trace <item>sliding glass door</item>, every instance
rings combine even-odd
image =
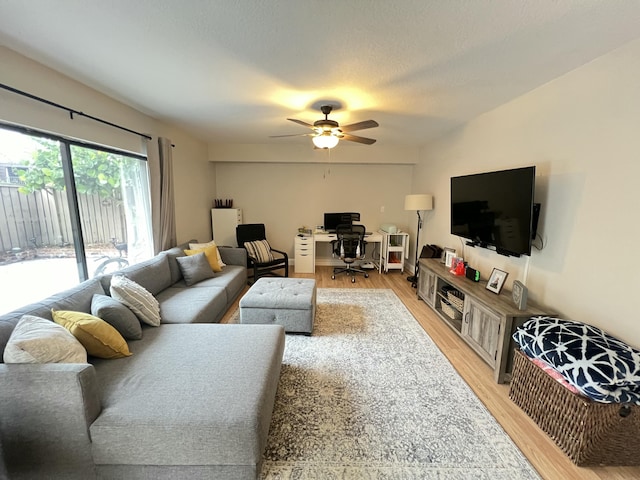
[[[153,253],[148,170],[145,157],[47,135],[41,135],[17,129],[0,128],[0,289],[2,296],[0,314],[59,291],[99,274],[109,273],[151,257]]]

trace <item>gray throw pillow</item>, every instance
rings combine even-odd
[[[117,300],[106,295],[94,294],[91,306],[91,314],[105,321],[115,328],[125,339],[134,340],[142,339],[142,331],[140,322],[135,314],[126,306]]]
[[[199,253],[194,255],[176,258],[187,286],[191,286],[203,280],[214,277],[214,273],[204,253]]]

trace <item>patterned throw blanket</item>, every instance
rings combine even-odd
[[[631,403],[640,405],[640,352],[595,327],[578,322],[548,317],[533,317],[522,325],[513,335],[514,340],[528,357],[541,360],[549,365],[581,393],[594,401],[602,403]]]

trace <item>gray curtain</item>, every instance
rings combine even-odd
[[[151,176],[153,212],[152,219],[154,235],[154,247],[155,253],[168,249],[176,245],[175,202],[174,197],[172,155],[172,143],[168,138],[158,137],[158,146],[157,167],[150,165]]]

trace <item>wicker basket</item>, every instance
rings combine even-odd
[[[451,290],[447,290],[447,298],[452,305],[458,310],[462,312],[464,308],[464,294],[457,290],[449,289]]]
[[[454,320],[460,320],[462,317],[461,313],[451,305],[443,298],[440,303],[441,303],[441,308],[443,313],[450,318]]]
[[[634,405],[606,404],[594,402],[582,396],[572,393],[532,362],[520,351],[516,350],[509,396],[519,406],[538,424],[570,458],[578,466],[598,465],[619,466],[640,465],[640,406]]]

